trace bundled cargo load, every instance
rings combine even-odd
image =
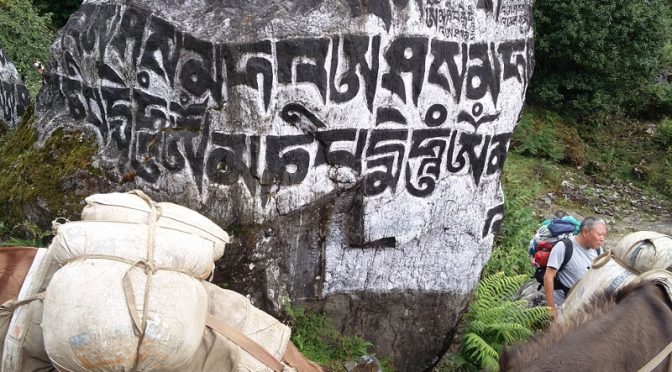
[[[574,313],[581,310],[590,300],[593,295],[606,290],[615,291],[629,284],[639,280],[647,273],[665,269],[672,265],[672,236],[650,231],[640,231],[626,235],[620,240],[615,247],[596,258],[585,276],[574,285],[563,305],[563,318],[569,318]]]
[[[574,285],[568,295],[562,307],[563,316],[574,313],[590,302],[591,297],[596,294],[605,290],[616,291],[625,286],[633,282],[637,277],[638,273],[616,260],[607,252],[595,259],[591,268],[586,273],[583,278]]]
[[[291,333],[289,327],[268,314],[254,307],[245,296],[207,282],[201,282],[208,296],[208,316],[216,319],[263,348],[276,360],[281,360],[286,354]],[[3,362],[0,370],[4,372],[14,372],[52,370],[53,366],[44,350],[41,324],[42,314],[42,302],[38,300],[27,305],[18,307],[7,315],[11,317],[11,326],[3,328],[2,308],[0,308],[0,343],[4,339],[4,355],[0,351],[0,358]],[[198,348],[189,362],[179,369],[185,371],[229,371],[264,372],[274,370],[246,350],[245,346],[237,343],[215,329],[206,328]],[[19,295],[18,299],[23,300],[43,291],[49,284],[57,266],[51,259],[51,254],[44,255],[47,249],[39,249],[37,255]],[[118,353],[113,344],[105,353]],[[282,372],[295,370],[283,364]],[[320,367],[299,369],[309,371],[318,371]],[[109,368],[100,368],[107,370],[114,370],[115,364],[110,364]],[[8,328],[13,329],[8,334]],[[128,310],[121,308],[122,312]]]
[[[640,231],[626,235],[621,239],[613,250],[613,255],[630,268],[640,273],[658,269],[665,269],[672,265],[672,236],[651,231]]]
[[[0,308],[3,312],[0,336],[6,340],[0,354],[3,372],[35,371],[54,368],[66,371],[256,371],[295,371],[281,361],[288,349],[290,329],[273,317],[253,307],[247,298],[237,293],[222,289],[205,281],[212,274],[215,260],[222,256],[228,235],[210,220],[192,210],[169,203],[156,203],[138,190],[127,194],[102,194],[89,197],[80,222],[69,222],[61,225],[43,259],[34,263],[36,274],[28,276],[19,296],[26,303],[13,308]],[[296,351],[288,360],[304,365],[302,370],[320,371],[319,366],[312,364]]]
[[[148,224],[151,213],[151,205],[147,202],[148,197],[140,191],[136,190],[127,193],[94,194],[85,199],[86,205],[83,209],[81,216],[83,221],[96,221],[119,222],[143,224]],[[211,220],[195,211],[173,203],[160,202],[153,204],[162,211],[156,222],[157,226],[196,235],[213,242],[214,246],[212,261],[217,261],[223,254],[225,245],[229,242],[229,235]]]
[[[52,363],[60,369],[74,371],[148,370],[181,370],[189,363],[202,341],[208,308],[208,295],[201,281],[211,275],[215,260],[222,256],[228,235],[208,219],[189,209],[168,203],[156,203],[139,191],[126,194],[95,195],[88,198],[82,215],[83,221],[64,224],[59,229],[49,249],[56,262],[63,266],[53,276],[45,294],[42,323],[45,348]]]

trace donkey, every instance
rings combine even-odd
[[[0,247],[0,304],[17,297],[27,273],[37,252],[36,248],[22,247]]]
[[[605,292],[597,295],[581,311],[576,313],[569,319],[552,324],[548,331],[539,335],[526,344],[504,348],[500,356],[500,371],[637,371],[659,354],[672,340],[672,312],[669,299],[664,290],[652,282],[642,282],[627,286],[615,293]],[[668,355],[653,371],[666,371],[672,367],[671,360]]]

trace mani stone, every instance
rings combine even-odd
[[[197,210],[226,228],[236,237],[218,266],[217,282],[251,296],[257,305],[277,315],[286,301],[324,311],[342,333],[360,335],[374,344],[376,356],[391,357],[396,370],[411,371],[430,369],[447,349],[491,251],[504,211],[500,180],[512,132],[519,116],[533,67],[531,0],[297,0],[193,1],[85,1],[55,38],[37,107],[39,143],[43,143],[57,127],[94,133],[99,151],[94,162],[121,191],[140,187],[157,200],[175,202]]]
[[[6,55],[0,47],[0,130],[15,129],[31,100],[29,91],[22,82],[18,73],[15,67]]]

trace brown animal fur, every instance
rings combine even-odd
[[[37,252],[36,248],[22,247],[0,247],[0,304],[17,297],[24,280],[35,256]]]
[[[545,332],[526,344],[505,348],[500,355],[500,371],[635,371],[642,367],[672,341],[672,312],[668,298],[664,291],[655,284],[646,282],[626,287],[617,293],[604,292],[595,296],[590,303],[574,316],[561,323],[555,323]],[[670,361],[669,357],[654,370],[665,371]]]

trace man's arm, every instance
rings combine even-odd
[[[554,280],[558,270],[552,267],[547,266],[544,276],[544,291],[548,305],[551,309],[551,313],[552,319],[557,319],[557,310],[554,301],[553,293],[554,289]]]

